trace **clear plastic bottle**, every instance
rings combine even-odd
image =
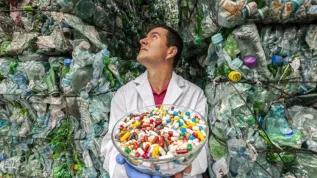
[[[98,82],[102,74],[104,66],[104,62],[103,59],[110,54],[109,53],[109,52],[106,48],[102,50],[101,51],[94,55],[93,60],[94,58],[93,67],[94,71],[93,72],[93,80],[91,81],[92,87],[93,88],[97,87],[98,86]]]
[[[212,43],[215,51],[218,57],[217,64],[219,66],[220,66],[224,63],[226,62],[230,62],[231,60],[229,55],[225,52],[223,48],[224,48],[225,45],[223,37],[221,33],[217,33],[216,35],[212,36]]]
[[[72,63],[72,59],[66,58],[64,60],[64,65],[62,71],[62,76],[65,77],[68,72],[69,72],[71,63]]]
[[[305,38],[306,42],[309,46],[309,47],[314,49],[317,50],[317,25],[313,24],[311,24],[307,29],[306,37]]]

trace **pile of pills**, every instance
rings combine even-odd
[[[115,139],[118,146],[125,152],[130,155],[146,159],[161,159],[172,158],[176,156],[185,154],[197,147],[206,139],[206,131],[207,127],[205,121],[195,114],[190,112],[180,112],[177,108],[171,107],[167,109],[163,105],[159,108],[156,108],[150,111],[142,113],[134,113],[124,118],[124,120],[118,123],[119,126],[115,133]]]

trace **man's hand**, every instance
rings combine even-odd
[[[119,153],[116,157],[116,162],[119,164],[124,165],[126,173],[129,178],[163,178],[159,176],[153,176],[146,174],[142,173],[135,169],[128,163],[126,161],[124,157],[120,154]],[[168,176],[167,178],[169,178]]]
[[[181,172],[176,173],[172,178],[183,178],[184,174],[187,175],[185,174],[190,174],[191,173],[192,165],[191,165],[186,168]]]

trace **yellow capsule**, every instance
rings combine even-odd
[[[73,170],[78,170],[78,164],[74,164],[73,168],[75,169]]]
[[[206,140],[205,139],[205,138],[201,132],[200,130],[196,130],[196,132],[198,136],[198,138],[202,141]]]
[[[121,132],[120,130],[120,134],[124,134],[128,131],[125,130],[122,130]]]
[[[126,141],[129,137],[130,136],[130,132],[126,132],[120,139],[121,143],[122,142]]]
[[[199,123],[199,119],[196,118],[195,122],[198,123]]]
[[[133,124],[130,126],[133,128],[137,127],[141,125],[141,122],[138,121]]]
[[[152,158],[154,158],[158,155],[160,146],[158,145],[156,146],[155,147],[152,153]]]
[[[196,126],[196,123],[192,123],[191,126]]]
[[[163,116],[167,115],[166,114],[166,110],[163,111]]]
[[[160,108],[160,110],[163,110],[164,109],[164,105],[161,105]]]

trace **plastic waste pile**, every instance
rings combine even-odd
[[[226,38],[220,33],[213,35],[205,60],[206,64],[205,68],[210,79],[205,87],[205,92],[211,109],[209,119],[211,126],[211,135],[209,142],[211,156],[209,169],[210,177],[314,177],[317,160],[315,142],[316,125],[315,121],[317,112],[316,87],[317,78],[315,50],[317,46],[315,40],[317,26],[313,24],[264,25],[262,24],[246,23],[233,29]]]
[[[317,159],[316,155],[317,149],[317,96],[316,92],[317,72],[316,50],[317,50],[316,2],[305,0],[285,0],[281,1],[265,0],[250,1],[240,0],[223,0],[219,1],[197,0],[180,1],[176,0],[129,0],[125,1],[115,0],[0,0],[0,114],[0,177],[109,177],[107,172],[102,168],[104,158],[99,154],[101,140],[107,132],[111,100],[116,90],[146,70],[135,61],[139,46],[139,40],[144,37],[153,24],[166,24],[178,30],[184,39],[185,46],[182,60],[174,71],[196,84],[205,90],[210,110],[209,119],[211,129],[209,167],[209,177],[313,177],[316,173]]]

